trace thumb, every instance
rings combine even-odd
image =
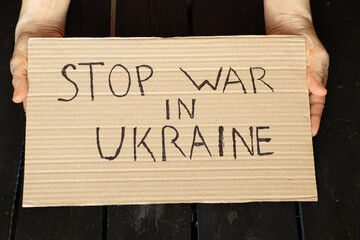
[[[310,52],[312,53],[308,56],[307,63],[307,70],[306,75],[308,83],[308,87],[311,93],[318,96],[324,96],[328,93],[325,87],[328,77],[329,57],[329,56],[325,49],[321,47],[317,49]]]
[[[12,97],[13,102],[18,103],[22,102],[26,99],[28,90],[27,75],[27,61],[25,56],[18,55],[14,55],[10,63],[12,75],[13,75],[12,82],[14,88],[13,99]]]
[[[324,86],[324,77],[325,79],[324,73],[322,69],[318,70],[319,69],[314,69],[314,67],[308,67],[306,75],[308,76],[306,76],[308,83],[308,87],[311,93],[320,96],[325,96],[327,93],[327,91],[325,87]]]

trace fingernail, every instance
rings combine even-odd
[[[15,97],[17,96],[18,92],[18,90],[16,89],[14,89],[12,100],[15,101]]]
[[[319,89],[318,93],[319,91],[319,95],[324,96],[327,94],[327,90],[324,88],[320,88],[322,89]]]
[[[312,129],[312,137],[313,137],[317,134],[317,130],[313,128]]]

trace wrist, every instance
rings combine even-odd
[[[33,37],[63,37],[64,35],[65,21],[64,23],[54,22],[46,21],[48,22],[40,21],[27,21],[17,25],[15,31],[15,45],[22,39],[27,39]]]
[[[265,22],[266,28],[266,33],[269,34],[296,34],[294,33],[301,34],[311,34],[314,30],[313,24],[312,23],[312,19],[310,19],[301,15],[295,14],[283,13],[278,15],[271,18],[271,19],[267,18]],[[289,33],[284,33],[284,32],[288,32]]]
[[[42,33],[55,32],[59,33],[61,35],[65,34],[64,33],[65,25],[65,21],[59,21],[39,20],[28,20],[24,21],[19,21],[16,27],[15,32],[15,36],[19,36],[21,34],[37,34],[41,35]]]
[[[266,26],[266,33],[270,35],[301,35],[306,38],[307,44],[313,45],[321,44],[318,38],[312,22],[312,19],[306,16],[295,14],[291,14],[285,13],[271,19],[267,19]]]
[[[306,36],[313,35],[315,32],[313,26],[309,0],[264,0],[264,10],[266,30],[267,34],[277,34],[302,35]]]
[[[56,32],[60,35],[63,35],[64,30],[66,21],[66,17],[70,1],[71,0],[23,0],[18,22],[16,26],[15,32],[15,36],[26,33],[30,34],[33,33],[39,33],[39,34],[47,32]]]

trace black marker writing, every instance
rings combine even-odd
[[[233,151],[234,159],[238,158],[237,157],[236,146],[236,134],[242,140],[243,144],[246,148],[250,154],[251,155],[253,156],[254,155],[253,142],[253,127],[250,127],[249,130],[250,130],[251,144],[251,151],[248,145],[244,139],[238,131],[234,128],[232,129],[233,147]]]
[[[194,129],[193,136],[193,140],[190,153],[190,159],[192,159],[192,157],[194,146],[198,147],[201,146],[205,146],[206,149],[210,156],[212,156],[212,155],[205,141],[203,136],[200,131],[198,126],[196,125]],[[196,142],[195,143],[196,137],[198,134],[201,140],[201,142]]]
[[[141,96],[144,96],[144,91],[143,87],[142,82],[146,81],[151,78],[153,74],[153,70],[151,66],[147,65],[139,65],[141,66],[136,66],[137,75],[138,79],[139,89],[140,87]],[[150,69],[150,73],[149,76],[144,79],[141,79],[140,74],[140,68],[145,68]]]
[[[166,99],[166,119],[169,120],[170,118],[170,112],[169,99]]]
[[[194,117],[195,109],[195,105],[196,99],[192,99],[192,109],[191,113],[190,110],[188,108],[180,98],[178,98],[178,115],[180,120],[181,118],[181,104],[184,107],[191,119],[195,118]]]
[[[104,62],[90,62],[88,63],[78,63],[78,65],[85,65],[89,66],[90,74],[90,85],[91,99],[93,102],[94,98],[94,93],[93,76],[93,67],[91,66],[96,65],[104,65]]]
[[[131,84],[131,77],[129,72],[127,68],[124,66],[120,64],[115,64],[117,65],[114,65],[109,74],[108,80],[109,86],[110,89],[113,95],[117,97],[123,97],[127,95],[129,91]],[[116,67],[120,67],[124,69],[126,72],[128,76],[128,85],[126,90],[125,93],[121,94],[116,94],[114,90],[113,89],[111,80],[111,76],[113,71]]]
[[[70,101],[74,99],[77,95],[79,90],[77,84],[68,77],[66,71],[68,67],[72,67],[74,71],[75,69],[76,71],[76,69],[75,65],[71,64],[66,64],[68,65],[65,65],[61,71],[63,77],[69,81],[69,82],[73,84],[75,88],[75,92],[74,96],[69,99],[59,98],[58,97],[58,101]]]
[[[226,88],[228,84],[235,84],[240,83],[244,92],[245,95],[247,93],[246,90],[246,89],[242,81],[235,70],[230,67],[226,79],[223,89],[223,93],[224,93]],[[230,76],[231,72],[233,72],[237,78],[238,79],[234,81],[230,81]]]
[[[149,127],[145,134],[138,145],[136,145],[136,139],[137,129],[136,126],[133,130],[133,134],[134,150],[134,160],[135,162],[137,157],[136,153],[136,149],[141,146],[142,144],[151,156],[154,162],[156,162],[156,160],[152,152],[146,143],[145,140],[148,134],[151,130],[151,127]]]
[[[253,90],[255,94],[256,92],[255,79],[253,70],[262,70],[263,72],[262,76],[259,78],[256,79],[262,82],[274,92],[274,89],[268,84],[262,80],[264,77],[266,73],[266,70],[264,68],[260,67],[250,67],[250,73],[252,81],[253,86]]]
[[[178,145],[176,142],[179,136],[179,134],[176,128],[172,126],[168,125],[165,125],[162,129],[162,161],[166,161],[166,154],[165,137],[165,130],[166,128],[170,128],[170,129],[174,130],[176,135],[175,136],[171,141],[171,142],[181,153],[184,157],[186,157],[185,153],[182,150]]]
[[[219,136],[218,142],[219,152],[219,156],[221,157],[223,156],[224,140],[223,131],[224,133],[224,128],[223,126],[219,126],[218,130]]]
[[[96,136],[98,152],[99,152],[100,156],[102,159],[106,159],[110,161],[115,159],[119,154],[121,150],[125,136],[125,127],[122,127],[121,134],[121,138],[120,143],[115,153],[115,155],[111,156],[104,156],[101,149],[100,139],[99,134],[100,129],[98,126],[96,129]]]
[[[218,86],[219,81],[221,76],[222,70],[223,68],[221,67],[218,72],[218,74],[216,80],[215,86],[210,83],[207,79],[203,81],[200,85],[197,85],[195,82],[187,72],[180,67],[180,69],[188,78],[199,91],[206,85],[210,86],[213,90],[216,90]]]
[[[256,131],[257,145],[257,154],[261,156],[262,155],[271,155],[275,153],[273,152],[261,152],[260,147],[260,142],[270,142],[271,140],[271,138],[259,138],[259,130],[262,129],[268,129],[271,127],[267,126],[258,126],[260,127],[256,127]]]

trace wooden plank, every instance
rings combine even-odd
[[[2,9],[2,13],[0,16],[0,66],[0,116],[0,167],[0,239],[9,239],[11,234],[12,217],[17,214],[14,210],[15,204],[15,199],[17,187],[17,178],[20,159],[20,155],[23,139],[24,117],[23,109],[21,104],[16,105],[11,101],[13,89],[11,82],[12,77],[10,71],[9,64],[12,54],[14,42],[14,32],[20,8],[21,1],[18,0],[14,1],[2,1],[0,4],[0,9]]]
[[[190,239],[191,231],[191,209],[189,204],[159,204],[157,205],[140,205],[110,206],[108,212],[108,225],[107,234],[108,240],[117,239],[124,239],[128,240],[135,239]],[[159,0],[152,1],[142,0],[135,0],[131,1],[117,1],[117,5],[116,36],[124,37],[147,36],[182,36],[186,35],[187,28],[186,11],[186,1],[180,0],[173,1]]]
[[[72,0],[69,9],[67,18],[66,29],[66,37],[108,37],[110,34],[110,12],[111,0],[98,1],[94,0]]]
[[[304,232],[306,240],[345,239],[360,239],[360,220],[359,216],[360,210],[360,196],[359,192],[360,174],[359,148],[360,142],[360,102],[359,98],[360,90],[360,83],[357,77],[360,68],[359,49],[360,33],[356,30],[360,24],[358,13],[360,6],[360,1],[342,0],[332,1],[311,1],[314,23],[319,37],[330,54],[330,66],[327,98],[319,133],[314,139],[315,162],[317,175],[319,199],[319,203],[301,203],[302,207],[304,226]]]
[[[281,203],[246,203],[244,204],[198,204],[199,239],[252,239],[282,239],[286,240],[291,239],[298,239],[296,219],[294,212],[295,208],[293,204]]]
[[[263,8],[263,1],[259,0],[245,0],[241,1],[235,0],[192,0],[193,24],[193,31],[194,35],[238,35],[265,34],[265,30]]]
[[[161,239],[190,239],[190,231],[191,216],[189,204],[158,204],[154,205],[135,205],[117,206],[109,207],[108,233],[107,240],[116,239],[127,239],[125,240],[138,239],[154,240]]]
[[[295,203],[249,203],[247,204],[198,204],[198,215],[199,239],[298,239],[298,230],[296,218]],[[193,30],[194,35],[234,35],[265,34],[263,10],[263,1],[212,0],[193,0],[192,12]]]
[[[94,239],[101,239],[102,235],[103,217],[103,207],[72,207],[50,208],[21,208],[19,209],[16,233],[16,239],[85,239],[89,240]],[[110,30],[110,0],[100,2],[93,0],[89,1],[73,0],[70,6],[67,19],[66,36],[75,36],[104,37],[109,36]]]
[[[27,239],[101,239],[102,234],[101,230],[102,222],[101,217],[102,213],[102,209],[98,207],[91,208],[87,207],[82,208],[78,207],[69,207],[65,208],[31,208],[19,209],[18,227],[16,231],[16,239],[22,240]]]
[[[146,0],[131,0],[122,1],[117,1],[116,26],[116,36],[125,37],[156,36],[160,37],[181,36],[185,36],[187,33],[187,9],[186,0],[174,0],[170,1],[162,0],[154,0],[150,1]]]

